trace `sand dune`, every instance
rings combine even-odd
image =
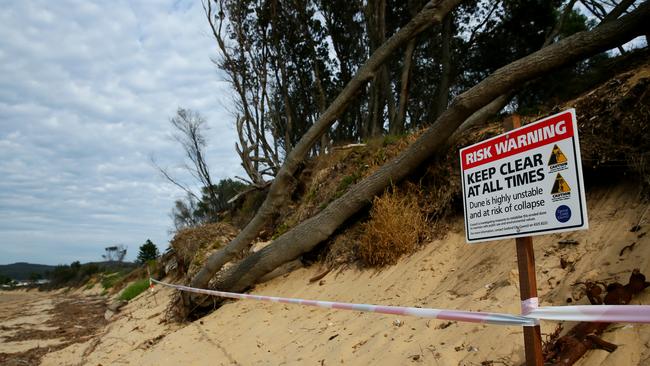
[[[304,365],[374,364],[379,365],[421,364],[430,365],[520,365],[523,361],[522,328],[461,323],[248,301],[233,301],[199,321],[180,325],[160,323],[172,289],[157,287],[154,294],[148,292],[135,299],[95,338],[46,355],[42,365],[97,364],[178,365]],[[499,312],[520,313],[514,244],[509,240],[470,246],[464,242],[460,218],[444,238],[430,243],[420,251],[381,271],[348,269],[330,273],[319,283],[308,284],[308,279],[323,271],[318,265],[299,270],[256,287],[252,293],[310,299]],[[642,272],[650,273],[650,240],[644,233],[650,228],[647,217],[641,220],[641,231],[631,232],[630,228],[637,224],[648,206],[639,202],[635,184],[594,188],[587,194],[591,230],[535,237],[538,283],[541,305],[566,305],[569,297],[573,303],[587,304],[574,282],[589,279],[626,281],[633,268],[640,268]],[[619,346],[612,354],[599,350],[590,351],[578,365],[647,365],[650,361],[650,325],[618,324],[610,327],[602,338]],[[558,322],[542,322],[542,333],[552,333]],[[632,301],[637,304],[650,304],[650,291]],[[557,242],[568,239],[577,241],[576,245],[564,245]],[[560,257],[571,264],[564,269],[560,267]],[[620,255],[621,249],[634,242],[634,247]]]

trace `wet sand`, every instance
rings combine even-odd
[[[71,295],[60,291],[46,292],[18,290],[16,291],[0,291],[0,365],[32,365],[39,364],[43,355],[66,347],[77,342],[83,342],[96,335],[106,325],[103,316],[105,308],[104,297]]]

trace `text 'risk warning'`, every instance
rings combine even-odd
[[[466,235],[468,243],[573,230],[586,229],[588,224],[575,111],[571,109],[553,116],[548,117],[460,150]]]

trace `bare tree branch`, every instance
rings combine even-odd
[[[199,199],[193,191],[186,186],[182,184],[175,179],[168,173],[167,169],[163,168],[156,163],[155,158],[151,155],[150,161],[154,168],[166,179],[171,183],[198,200]]]
[[[547,46],[554,42],[556,37],[558,36],[567,17],[571,12],[577,0],[570,0],[568,4],[565,7],[559,19],[553,28],[549,33],[546,38],[542,48]]]
[[[622,0],[618,5],[614,6],[614,8],[606,15],[602,21],[602,23],[605,23],[616,19],[620,17],[628,8],[634,4],[635,0]]]

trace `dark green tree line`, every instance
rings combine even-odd
[[[377,0],[324,1],[316,0],[204,0],[204,6],[221,53],[217,63],[227,74],[238,96],[239,123],[241,127],[239,149],[242,158],[251,160],[251,171],[265,172],[260,165],[263,161],[274,162],[264,167],[276,166],[315,121],[325,108],[350,80],[365,60],[421,10],[426,2],[422,0],[397,1]],[[540,48],[557,25],[567,1],[518,0],[482,1],[474,0],[463,2],[445,17],[441,24],[430,28],[408,42],[374,73],[369,83],[357,93],[357,97],[313,148],[310,154],[317,154],[332,144],[361,141],[373,136],[419,128],[428,125],[446,109],[450,100],[500,67]],[[560,38],[588,28],[587,18],[572,8],[554,38]],[[528,107],[541,98],[545,92],[531,86],[516,100],[519,107]],[[574,67],[569,70],[573,76],[582,70]],[[264,156],[264,150],[273,154]]]

